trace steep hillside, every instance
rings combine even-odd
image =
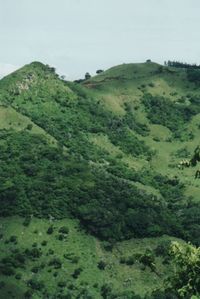
[[[19,216],[29,218],[33,216],[43,219],[44,223],[53,217],[62,223],[79,220],[80,226],[84,231],[82,237],[102,245],[106,242],[111,251],[107,256],[96,246],[95,260],[104,257],[108,260],[113,260],[112,271],[106,265],[106,271],[115,292],[123,292],[122,281],[129,279],[123,272],[122,266],[115,265],[125,252],[135,252],[140,243],[144,252],[148,251],[148,243],[151,253],[159,243],[163,235],[180,238],[198,245],[200,244],[200,205],[199,196],[200,180],[194,178],[198,169],[200,157],[199,153],[200,93],[198,82],[192,82],[184,68],[165,67],[154,63],[132,64],[117,66],[106,71],[79,84],[62,80],[58,76],[53,68],[38,62],[34,62],[0,80],[0,197],[2,224],[5,217]],[[155,269],[149,264],[143,281],[137,266],[126,270],[135,277],[138,285],[130,284],[128,290],[133,291],[142,296],[156,287],[161,286],[166,274],[172,267],[162,265],[163,260],[158,258]],[[94,269],[84,278],[87,283],[92,275],[98,275],[101,282],[96,291],[93,289],[90,297],[80,295],[79,281],[74,298],[138,298],[129,296],[123,297],[116,297],[107,289],[102,291],[103,282]],[[151,271],[160,278],[150,284]],[[52,244],[56,251],[56,256],[60,254],[56,244]],[[1,262],[0,270],[3,274],[5,262]],[[75,239],[79,231],[72,229]],[[42,280],[46,276],[46,272],[40,275]],[[11,223],[15,218],[6,218]],[[83,268],[88,267],[84,259]],[[8,248],[3,246],[2,250],[6,252]],[[25,250],[21,244],[19,250]],[[69,246],[73,248],[72,239]],[[88,243],[88,251],[92,248]],[[142,284],[147,285],[142,290]],[[130,263],[125,260],[122,264]],[[103,292],[108,292],[104,297]]]

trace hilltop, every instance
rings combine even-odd
[[[106,265],[99,264],[105,269],[108,279],[113,286],[113,293],[123,293],[123,282],[134,275],[138,286],[131,282],[127,291],[134,291],[141,296],[157,287],[162,287],[162,283],[171,268],[162,264],[166,257],[158,254],[155,261],[156,269],[154,282],[151,282],[151,263],[141,270],[139,251],[144,255],[151,256],[159,245],[166,247],[168,241],[177,238],[200,245],[199,225],[200,207],[199,196],[200,180],[194,178],[199,168],[199,157],[200,92],[198,80],[189,74],[186,68],[160,65],[152,62],[116,66],[80,83],[70,82],[60,79],[53,68],[38,62],[33,62],[0,80],[0,185],[1,222],[9,227],[16,223],[16,233],[19,238],[22,219],[17,217],[33,218],[33,225],[39,226],[38,218],[42,219],[45,228],[41,231],[43,235],[51,218],[55,219],[55,225],[66,222],[71,228],[71,237],[68,250],[73,251],[73,238],[76,239],[76,254],[80,245],[77,239],[81,229],[81,239],[89,241],[82,250],[87,250],[84,259],[76,262],[78,269],[87,268],[87,259],[90,255],[90,250],[94,251],[94,263],[106,258]],[[103,281],[101,275],[102,269],[95,270],[91,267],[88,276],[81,274],[81,278],[72,283],[76,289],[76,298],[140,298],[134,297],[112,297],[111,291],[102,290]],[[80,296],[81,284],[90,286],[91,297]],[[3,239],[6,245],[2,245],[3,259],[12,247],[4,234]],[[57,245],[49,238],[50,249],[55,248],[56,258],[60,253]],[[91,278],[96,272],[102,285],[94,286],[95,282]],[[134,254],[136,265],[126,259]],[[46,278],[47,272],[41,270],[41,279]],[[28,226],[27,232],[30,236],[34,232]],[[26,245],[29,250],[32,241],[28,240]],[[5,278],[6,283],[13,283],[12,279]],[[29,272],[33,262],[26,266]],[[20,287],[25,290],[24,281]],[[41,296],[40,287],[36,292]],[[40,242],[37,234],[35,242]],[[103,244],[109,250],[109,254],[105,250]],[[44,292],[50,292],[48,286]],[[105,291],[109,296],[101,295]],[[143,272],[146,279],[141,279]],[[76,270],[70,266],[71,272]],[[25,250],[23,245],[19,250]],[[112,260],[112,266],[107,265]]]

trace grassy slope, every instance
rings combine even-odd
[[[125,289],[129,290],[133,290],[137,293],[143,295],[155,288],[162,286],[162,282],[166,275],[168,267],[162,264],[162,258],[156,257],[156,266],[158,274],[153,273],[149,267],[143,268],[141,263],[137,262],[131,266],[120,264],[120,257],[127,257],[133,254],[144,253],[146,249],[154,250],[158,244],[168,240],[174,240],[174,238],[167,237],[144,239],[143,240],[135,239],[118,243],[114,247],[112,253],[104,250],[102,243],[93,237],[87,234],[79,228],[78,222],[70,219],[60,220],[41,220],[33,218],[29,226],[25,227],[22,223],[23,219],[18,217],[0,219],[1,223],[0,233],[3,234],[0,245],[1,257],[7,256],[16,248],[22,251],[28,248],[31,249],[33,243],[37,243],[38,248],[42,249],[42,256],[38,259],[32,260],[28,259],[24,269],[17,269],[16,273],[22,273],[22,277],[19,281],[11,276],[2,276],[0,280],[5,282],[6,287],[0,290],[0,298],[12,298],[21,299],[27,288],[27,280],[35,277],[41,281],[45,281],[47,292],[52,296],[59,293],[60,289],[57,285],[59,281],[66,281],[68,286],[74,284],[75,288],[72,295],[78,294],[82,288],[86,287],[89,291],[93,298],[101,298],[100,293],[100,288],[103,284],[108,283],[112,285],[114,290],[119,293]],[[66,240],[61,241],[56,239],[59,228],[65,224],[69,229],[69,233]],[[59,257],[62,262],[62,268],[58,270],[53,269],[53,267],[48,265],[52,257]],[[67,253],[79,258],[78,262],[74,263],[62,256]],[[83,270],[77,279],[72,278],[73,271],[80,266]],[[40,265],[43,261],[45,265],[44,269],[40,269],[38,273],[33,273],[31,269],[35,266]],[[100,260],[106,261],[106,266],[105,270],[100,270],[97,265]],[[4,242],[14,235],[17,237],[17,244]],[[35,291],[32,298],[47,298],[42,295],[40,291]],[[54,227],[54,231],[52,235],[48,235],[46,232],[48,228],[52,223]],[[48,249],[53,249],[55,254],[51,255],[48,254]],[[43,247],[40,243],[46,239],[47,245]],[[52,276],[55,272],[59,272],[57,277]],[[66,293],[68,287],[65,287],[63,293]]]
[[[28,125],[31,125],[31,131],[33,134],[37,134],[45,136],[51,145],[55,144],[57,143],[56,139],[48,134],[45,130],[38,126],[34,123],[27,117],[18,112],[14,109],[12,107],[8,107],[0,106],[0,129],[13,130],[19,131],[26,130]]]
[[[129,103],[133,108],[136,107],[134,113],[140,122],[148,124],[150,131],[149,136],[145,137],[138,136],[142,139],[152,148],[157,152],[151,163],[138,159],[123,154],[123,160],[127,162],[129,166],[136,169],[143,167],[152,168],[161,173],[172,177],[177,175],[180,180],[186,184],[186,195],[194,197],[196,201],[199,201],[199,193],[200,181],[194,179],[195,171],[199,168],[198,164],[195,168],[187,168],[183,170],[178,170],[177,165],[182,159],[175,156],[175,153],[182,148],[187,148],[191,155],[196,147],[199,143],[199,130],[198,126],[200,121],[200,114],[194,116],[188,126],[188,130],[194,133],[194,139],[187,141],[179,141],[167,142],[171,135],[171,133],[169,129],[160,125],[155,125],[150,123],[143,108],[140,104],[140,100],[144,93],[148,92],[152,94],[166,97],[175,102],[188,94],[194,95],[199,95],[199,89],[187,80],[184,69],[179,69],[166,67],[162,67],[162,72],[160,72],[161,65],[153,63],[145,63],[141,64],[125,64],[114,67],[92,78],[84,83],[86,87],[93,91],[95,95],[101,98],[104,102],[107,108],[119,115],[125,115],[125,103]],[[106,147],[109,152],[118,153],[119,149],[109,145],[106,138],[98,135],[92,137],[92,140],[101,147]]]

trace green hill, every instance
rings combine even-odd
[[[175,238],[179,238],[200,245],[200,207],[199,194],[200,182],[195,176],[200,158],[199,154],[200,94],[198,81],[191,76],[186,69],[164,66],[152,62],[137,64],[124,64],[110,69],[81,83],[69,82],[60,79],[53,68],[38,62],[34,62],[0,80],[0,207],[2,237],[0,271],[2,275],[0,294],[7,298],[20,298],[24,295],[35,298],[138,298],[152,292],[155,288],[162,287],[163,281],[171,270],[170,261],[166,262],[167,254],[156,255],[156,248]],[[23,241],[20,236],[22,217],[26,220],[34,216],[33,224],[45,235],[47,223],[53,218],[56,226],[60,223],[70,225],[71,229],[69,241],[61,233],[57,242],[48,236],[48,246],[43,248],[39,245],[40,240],[38,236],[32,237],[33,231],[32,225],[26,228],[27,236]],[[67,284],[60,287],[65,271],[64,265],[57,275],[51,270],[48,250],[53,250],[54,261],[62,256],[65,252],[57,245],[60,241],[65,247],[65,240],[68,254],[79,255],[82,250],[85,256],[66,270]],[[15,276],[19,271],[22,275],[16,297],[8,293],[10,284],[18,287]],[[32,246],[43,252],[32,259],[29,254]],[[57,280],[58,285],[53,292],[51,286],[40,282]],[[24,260],[22,264],[16,262],[16,253],[22,254]],[[18,242],[12,241],[12,235],[6,232],[5,227],[17,237]],[[190,165],[178,165],[185,160],[191,161]],[[30,270],[37,264],[38,272]],[[42,269],[38,264],[42,262],[46,264]],[[40,281],[29,281],[37,276]],[[151,258],[153,262],[141,263]],[[64,291],[68,287],[68,294]],[[155,263],[155,268],[150,267]]]

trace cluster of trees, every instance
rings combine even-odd
[[[200,82],[200,65],[196,64],[182,63],[184,62],[174,61],[166,61],[163,63],[167,66],[171,67],[182,68],[186,69],[187,79],[191,82],[199,86]]]
[[[190,68],[188,69],[187,70],[187,76],[188,80],[198,86],[200,85],[200,68]]]
[[[84,159],[72,155],[68,155],[59,147],[50,147],[43,136],[33,135],[29,131],[21,132],[10,132],[2,131],[1,135],[0,154],[0,177],[1,183],[0,190],[1,216],[13,215],[17,214],[22,215],[33,214],[39,217],[47,217],[51,215],[57,218],[62,218],[69,214],[79,218],[86,229],[100,238],[108,240],[118,240],[133,237],[144,237],[161,235],[165,233],[179,236],[183,235],[198,241],[198,230],[199,226],[197,213],[200,209],[198,205],[194,208],[193,206],[187,207],[181,206],[180,198],[184,198],[183,193],[184,187],[175,179],[171,181],[167,178],[146,172],[136,173],[128,171],[123,165],[120,167],[114,163],[104,168],[87,163]],[[132,185],[127,179],[149,184],[160,190],[167,202],[148,194]],[[67,232],[67,228],[62,228],[59,235],[64,239]],[[180,207],[183,211],[181,217],[177,217]],[[51,227],[48,232],[52,232]]]
[[[178,61],[173,61],[167,60],[169,61],[165,61],[164,64],[165,65],[171,67],[184,68],[188,69],[191,68],[196,69],[200,69],[200,65],[194,64],[185,63]]]
[[[192,117],[200,112],[200,107],[198,104],[199,101],[198,96],[195,100],[192,96],[190,105],[183,103],[172,102],[168,99],[164,97],[157,96],[153,96],[150,94],[145,94],[143,97],[142,102],[147,112],[147,115],[150,121],[155,124],[159,124],[167,127],[174,133],[174,137],[180,137],[180,132],[183,132],[185,128],[187,123],[191,120]]]

